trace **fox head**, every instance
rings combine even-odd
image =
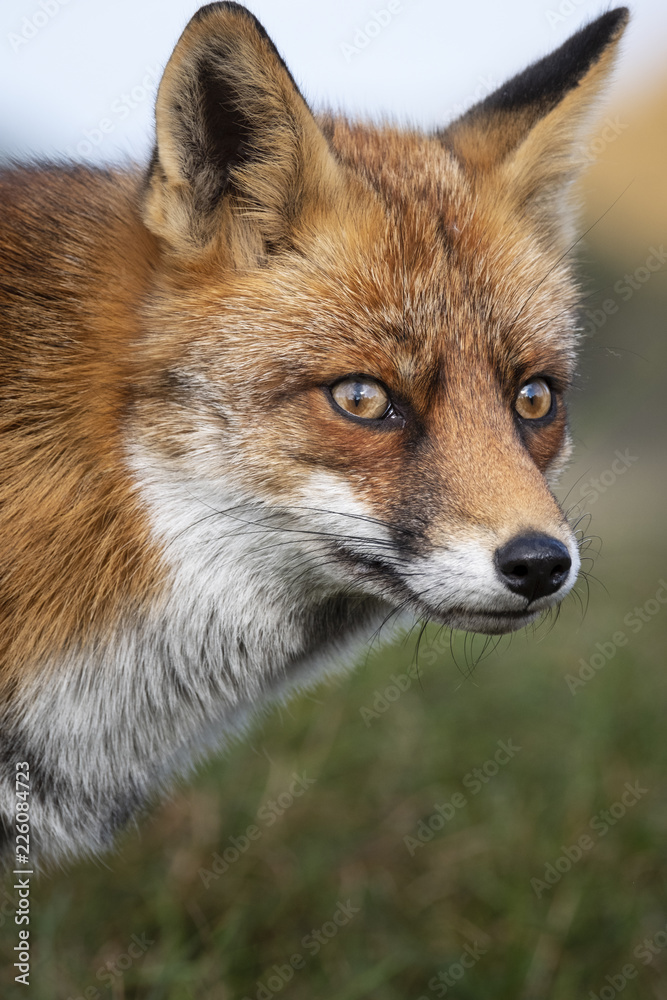
[[[147,173],[51,166],[2,171],[0,326],[3,442],[0,483],[0,757],[31,769],[31,850],[58,857],[102,848],[150,796],[246,720],[260,704],[331,668],[397,612],[491,635],[517,629],[563,598],[575,584],[580,562],[575,535],[549,488],[569,453],[564,397],[573,375],[577,339],[576,288],[567,257],[575,241],[571,190],[586,149],[585,129],[628,16],[624,8],[605,14],[446,128],[430,134],[355,123],[330,115],[314,117],[270,40],[251,13],[232,2],[202,7],[177,44],[158,91],[155,152]],[[0,853],[11,849],[17,790],[7,776],[0,783]]]
[[[577,539],[549,488],[569,455],[565,395],[573,377],[577,336],[577,291],[567,254],[574,242],[572,195],[591,114],[606,81],[628,14],[624,7],[605,14],[442,130],[426,134],[312,114],[283,61],[257,20],[237,3],[214,3],[201,9],[187,26],[166,68],[157,99],[155,150],[143,196],[143,220],[160,247],[153,292],[147,301],[130,430],[133,458],[160,533],[176,563],[193,563],[192,586],[216,572],[215,553],[224,537],[238,557],[239,581],[250,570],[266,600],[284,590],[296,606],[324,594],[342,594],[482,633],[504,633],[524,626],[571,591],[580,567]]]

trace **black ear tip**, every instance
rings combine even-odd
[[[247,8],[241,4],[227,0],[223,0],[223,2],[216,2],[210,3],[199,8],[190,19],[188,26],[196,24],[200,24],[217,15],[230,15],[237,19],[243,19],[248,23],[252,24],[262,37],[267,37],[264,27],[254,14]]]
[[[625,27],[629,21],[630,17],[630,11],[628,7],[618,7],[608,12],[604,15],[602,15],[602,18],[609,18],[611,23],[615,27]]]
[[[577,32],[563,45],[559,51],[564,52],[570,49],[570,58],[573,63],[579,63],[581,68],[586,68],[596,62],[606,48],[618,39],[628,23],[631,14],[627,7],[619,7],[603,14],[583,27]]]
[[[575,59],[585,65],[594,63],[608,46],[619,38],[628,23],[631,14],[627,7],[620,7],[609,11],[586,24],[566,41],[559,51],[566,51],[569,47]]]
[[[616,41],[628,22],[630,15],[628,8],[620,7],[607,12],[578,30],[557,49],[514,77],[469,112],[468,116],[478,115],[480,111],[513,111],[519,107],[534,104],[545,113],[555,106],[567,92],[577,86],[592,66],[597,62],[609,45]]]
[[[596,36],[602,41],[609,42],[615,39],[623,30],[628,24],[630,17],[630,10],[626,7],[619,7],[605,13],[590,23],[584,30],[589,30],[594,31]]]
[[[234,2],[213,2],[199,8],[191,18],[191,22],[197,23],[204,20],[213,14],[226,12],[248,17],[249,19],[256,20],[249,10],[242,5]]]

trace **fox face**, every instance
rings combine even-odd
[[[214,282],[203,315],[200,287],[195,286],[178,311],[160,317],[176,330],[190,322],[197,332],[172,360],[168,388],[144,394],[136,429],[138,470],[158,467],[171,490],[178,482],[197,497],[216,531],[255,530],[246,539],[259,568],[280,551],[279,575],[295,560],[302,580],[292,599],[299,604],[317,587],[339,588],[461,628],[494,633],[520,628],[571,590],[579,564],[576,541],[546,482],[568,455],[564,392],[570,382],[576,333],[570,277],[559,248],[543,247],[527,225],[522,233],[494,223],[492,205],[485,212],[446,149],[430,150],[430,172],[437,164],[438,181],[425,199],[418,196],[427,179],[421,164],[434,140],[407,142],[392,132],[375,139],[382,159],[404,163],[403,193],[377,185],[355,191],[357,203],[326,222],[326,229],[293,234],[294,247],[222,294]],[[358,131],[340,125],[339,149],[359,140]],[[530,260],[538,290],[526,285],[525,262]],[[164,508],[158,489],[153,507],[157,524]],[[182,519],[192,510],[193,496],[185,494]],[[457,213],[441,212],[456,197]],[[147,440],[143,427],[161,428]]]
[[[575,534],[549,488],[569,456],[565,395],[573,377],[577,337],[577,292],[567,255],[575,242],[570,201],[590,110],[607,78],[628,13],[623,7],[604,15],[445,129],[428,134],[313,115],[257,19],[236,3],[214,3],[201,9],[186,28],[165,70],[156,105],[156,149],[146,174],[45,168],[11,172],[2,179],[12,208],[0,240],[0,258],[15,283],[4,290],[8,326],[4,338],[4,537],[18,538],[0,602],[6,613],[0,679],[4,757],[30,761],[38,789],[31,807],[36,848],[45,857],[102,849],[148,797],[240,725],[265,700],[337,666],[386,620],[406,615],[492,635],[520,629],[567,596],[581,566]],[[0,829],[10,830],[10,787]]]
[[[178,278],[157,314],[161,328],[193,331],[170,366],[178,393],[154,393],[164,423],[176,397],[171,440],[180,438],[189,398],[210,400],[209,413],[191,430],[202,442],[177,458],[173,475],[190,482],[204,453],[219,456],[221,481],[201,485],[213,518],[221,489],[260,507],[242,517],[263,528],[255,540],[265,553],[272,537],[289,561],[299,559],[302,594],[336,586],[459,628],[495,633],[519,629],[568,594],[580,564],[575,538],[547,485],[569,455],[564,395],[572,377],[576,340],[575,291],[566,254],[572,238],[567,203],[584,106],[599,84],[611,50],[598,48],[602,37],[615,36],[626,15],[617,11],[584,30],[567,48],[572,67],[563,51],[516,79],[449,129],[431,136],[368,127],[333,118],[314,121],[274,49],[251,19],[226,5],[213,5],[185,34],[166,72],[157,107],[158,144],[145,213],[147,223],[172,249]],[[164,467],[164,437],[142,452]],[[199,95],[203,114],[194,118],[182,94]],[[218,135],[235,136],[235,149],[215,150]],[[202,290],[201,261],[213,271]],[[257,75],[251,84],[241,78],[241,65]],[[561,60],[565,70],[557,83],[552,76]],[[229,47],[222,56],[217,39],[224,36]],[[216,208],[201,212],[211,196]]]

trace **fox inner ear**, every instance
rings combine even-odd
[[[555,228],[563,229],[562,208],[569,182],[575,179],[584,162],[582,151],[589,125],[591,112],[610,75],[618,42],[629,19],[628,8],[621,7],[606,13],[573,35],[558,49],[513,78],[439,134],[443,141],[472,173],[484,175],[488,187],[491,176],[497,179],[496,190],[513,200],[520,209],[536,217],[542,231],[552,240]]]
[[[214,3],[200,9],[187,25],[168,63],[159,88],[156,109],[156,146],[150,168],[144,204],[144,220],[151,231],[165,240],[172,251],[191,258],[222,240],[238,264],[252,264],[271,246],[280,245],[312,199],[325,188],[336,167],[325,140],[287,68],[261,25],[251,13],[237,3]]]

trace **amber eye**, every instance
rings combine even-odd
[[[537,419],[546,416],[551,409],[552,395],[548,385],[543,379],[537,378],[525,384],[521,389],[516,399],[515,408],[521,417],[527,419]]]
[[[365,419],[379,419],[383,417],[389,408],[389,398],[385,390],[377,383],[373,381],[364,381],[353,378],[349,378],[336,383],[331,389],[331,395],[338,406],[347,413]]]

